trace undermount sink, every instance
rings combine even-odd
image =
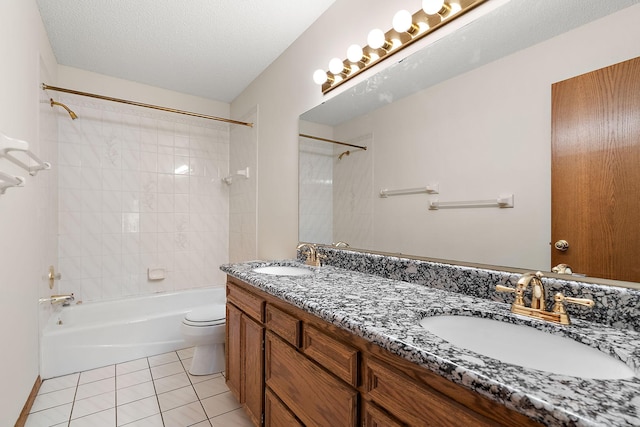
[[[635,376],[634,371],[623,362],[596,349],[569,338],[550,334],[529,326],[512,324],[492,319],[464,316],[444,315],[427,317],[421,320],[420,325],[428,331],[457,346],[504,362],[528,368],[559,374],[583,378],[602,379],[627,379]]]
[[[295,276],[311,275],[312,271],[308,269],[299,267],[291,266],[281,266],[269,266],[254,268],[253,271],[257,273],[272,275]]]

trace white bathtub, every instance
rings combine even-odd
[[[185,313],[197,307],[213,303],[224,304],[226,299],[224,285],[202,289],[158,294],[103,302],[87,303],[65,307],[51,317],[44,329],[41,341],[41,378],[45,379],[123,362],[179,349],[187,347],[180,334],[180,325]]]

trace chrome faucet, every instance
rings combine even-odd
[[[62,306],[69,306],[71,302],[75,300],[73,292],[72,294],[67,294],[53,295],[52,294],[50,298],[44,298],[38,299],[40,303],[49,301],[52,304],[62,304]]]
[[[566,297],[561,293],[557,293],[554,297],[554,305],[551,311],[545,311],[545,291],[543,283],[541,279],[544,275],[540,272],[530,272],[524,274],[518,281],[515,288],[500,285],[496,285],[496,290],[500,292],[507,292],[517,294],[511,308],[511,312],[522,315],[552,322],[566,325],[570,324],[570,320],[564,306],[564,302],[572,303],[590,307],[594,307],[594,302],[590,299]],[[526,307],[524,301],[524,293],[530,285],[532,291],[530,307]]]
[[[305,263],[307,265],[318,267],[321,265],[320,259],[325,257],[317,253],[317,247],[315,244],[307,243],[302,243],[297,246],[297,250],[301,250],[302,255],[306,254],[306,258]]]

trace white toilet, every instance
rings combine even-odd
[[[195,347],[195,349],[189,373],[193,375],[207,375],[224,371],[225,367],[225,317],[226,313],[224,304],[212,304],[207,306],[197,308],[186,314],[181,326],[181,332],[186,343]]]

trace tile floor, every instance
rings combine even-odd
[[[252,425],[240,405],[231,394],[225,384],[223,372],[207,376],[191,376],[188,371],[193,353],[192,348],[140,359],[83,372],[45,380],[42,384],[27,420],[26,427],[176,427],[248,427]]]

